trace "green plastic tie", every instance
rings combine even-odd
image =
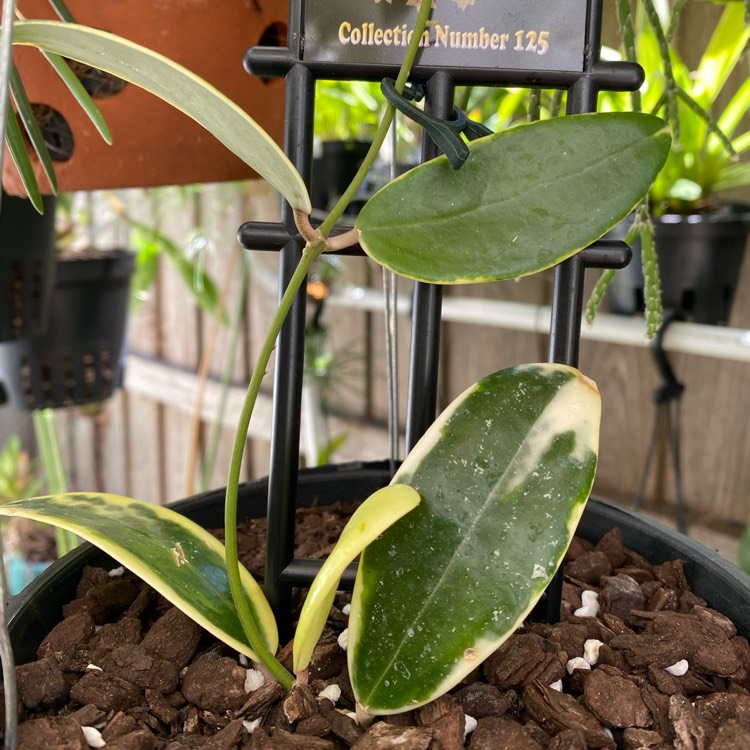
[[[454,107],[453,120],[445,120],[429,115],[414,105],[411,100],[420,100],[424,94],[421,87],[411,86],[405,87],[403,95],[398,93],[393,79],[387,78],[381,82],[381,89],[388,102],[423,128],[438,147],[447,157],[452,168],[457,170],[464,164],[470,153],[468,146],[461,136],[465,135],[468,140],[474,140],[481,137],[493,134],[493,131],[482,124],[472,120],[458,107]]]

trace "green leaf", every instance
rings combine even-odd
[[[411,487],[399,484],[392,484],[373,493],[355,512],[347,523],[331,553],[314,579],[301,612],[294,640],[293,655],[293,670],[296,675],[306,669],[328,618],[338,585],[345,569],[367,545],[371,543],[394,523],[416,507],[420,501],[419,494]]]
[[[218,309],[220,304],[220,296],[217,286],[202,264],[190,259],[173,243],[167,242],[163,247],[165,253],[180,275],[185,285],[199,306],[213,316]],[[221,310],[220,320],[224,325],[228,325],[228,317],[225,310]]]
[[[136,275],[133,281],[132,291],[137,298],[143,298],[147,289],[152,283],[158,269],[158,253],[163,252],[175,268],[198,305],[205,311],[212,315],[216,313],[220,303],[220,296],[216,283],[201,263],[187,257],[182,249],[166,235],[155,228],[137,220],[128,215],[123,215],[124,220],[134,229],[132,237],[137,249],[137,258]],[[226,311],[222,310],[220,319],[225,326],[228,322]]]
[[[41,193],[31,160],[16,115],[9,106],[6,124],[6,142],[11,156],[20,176],[26,191],[35,209],[41,214],[44,210]]]
[[[441,284],[488,281],[528,275],[553,266],[593,242],[626,216],[645,194],[668,155],[670,139],[662,119],[632,112],[569,116],[521,126],[470,143],[471,156],[459,170],[452,170],[444,156],[406,173],[376,194],[363,208],[357,220],[362,248],[377,262],[395,272],[414,279]]]
[[[731,189],[740,188],[750,185],[750,163],[742,163],[740,164],[734,164],[727,167],[723,170],[713,187],[714,192],[719,192]]]
[[[27,499],[0,506],[0,515],[24,517],[68,529],[97,546],[141,578],[208,631],[236,650],[254,658],[254,646],[247,643],[234,608],[227,577],[223,544],[195,523],[170,508],[110,494],[71,493],[67,494]],[[278,638],[274,617],[261,589],[245,568],[240,568],[243,582],[253,614],[270,652],[277,650]]]
[[[748,78],[737,91],[732,98],[721,114],[717,123],[720,129],[729,137],[733,136],[735,130],[750,108],[750,78]]]
[[[65,4],[60,0],[49,0],[50,5],[61,20],[67,22],[74,24],[75,20]]]
[[[135,245],[136,252],[134,273],[131,280],[131,299],[134,307],[147,298],[147,293],[154,283],[159,268],[159,248],[157,243],[142,236],[140,232],[134,231],[131,236],[131,240]]]
[[[692,76],[697,85],[702,86],[709,104],[715,101],[740,58],[744,53],[750,38],[750,26],[744,23],[744,9],[741,3],[728,3],[703,54],[697,70]]]
[[[73,71],[67,61],[59,55],[47,51],[44,56],[62,80],[70,92],[84,111],[103,139],[107,144],[112,145],[111,131],[99,109],[88,92]]]
[[[16,66],[12,63],[10,75],[10,89],[17,108],[18,115],[22,122],[30,142],[39,160],[41,166],[54,194],[57,194],[57,182],[50,154],[40,127],[32,108]]]
[[[536,603],[563,558],[589,495],[597,462],[600,398],[595,385],[573,368],[552,363],[508,368],[479,381],[449,406],[412,451],[392,481],[414,487],[423,499],[419,506],[389,529],[363,552],[353,595],[348,648],[349,672],[358,702],[372,714],[396,713],[429,702],[455,685],[509,637]]]
[[[14,24],[14,43],[35,46],[102,70],[143,88],[179,109],[202,125],[228,148],[263,177],[288,200],[293,209],[309,213],[311,209],[309,197],[302,178],[283,152],[261,127],[240,108],[209,83],[161,55],[109,33],[74,24],[51,21],[27,21]]]

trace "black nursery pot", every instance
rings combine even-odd
[[[121,383],[121,362],[130,297],[130,281],[134,267],[134,255],[122,249],[104,253],[73,255],[58,259],[55,284],[50,305],[50,320],[46,331],[15,342],[0,345],[0,391],[5,390],[7,400],[20,409],[57,408],[103,401],[109,397]]]
[[[39,215],[29,199],[3,194],[0,212],[0,341],[11,341],[42,332],[47,325],[50,302],[55,276],[55,197],[49,196],[43,197],[44,213]]]
[[[750,579],[738,568],[687,537],[629,511],[598,500],[590,500],[577,533],[587,540],[596,541],[614,527],[621,528],[625,545],[656,564],[674,559],[685,560],[685,573],[695,593],[734,621],[740,634],[750,638]],[[17,663],[33,660],[41,640],[60,621],[62,606],[75,598],[75,590],[85,565],[113,567],[117,564],[92,545],[84,544],[51,566],[10,602],[8,618],[11,639]],[[297,500],[298,506],[308,506],[317,501],[324,504],[361,500],[388,482],[390,477],[388,463],[376,462],[321,467],[300,472]],[[206,528],[223,527],[224,489],[212,491],[175,503],[172,507]],[[268,485],[267,478],[242,485],[240,489],[238,518],[258,517],[265,514]]]
[[[728,321],[750,230],[750,206],[741,204],[726,204],[716,212],[684,215],[666,214],[654,220],[655,240],[658,253],[662,287],[662,301],[666,309],[679,311],[695,323],[720,324]],[[642,312],[644,305],[643,280],[641,270],[640,241],[633,246],[633,258],[628,267],[617,273],[608,293],[612,312],[628,315]],[[622,223],[611,235],[617,239],[623,239],[630,223]]]
[[[322,143],[322,154],[313,160],[312,170],[311,199],[314,208],[324,211],[329,210],[348,187],[365,159],[371,145],[369,141],[326,141]],[[348,210],[356,213],[357,203],[353,201],[354,205]]]

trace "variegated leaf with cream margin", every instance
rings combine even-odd
[[[227,578],[224,547],[214,536],[184,516],[166,507],[109,494],[71,493],[63,495],[26,499],[0,505],[0,515],[22,517],[58,526],[71,531],[94,544],[141,578],[208,631],[238,651],[255,659],[255,650],[262,647],[249,644],[236,614]],[[256,625],[267,649],[274,654],[278,645],[278,635],[274,616],[262,590],[243,566],[240,573]]]
[[[452,169],[444,156],[412,169],[379,191],[360,211],[356,223],[363,249],[379,264],[411,279],[440,284],[474,283],[525,276],[549,268],[595,241],[626,216],[645,194],[667,158],[671,140],[666,123],[655,116],[637,113],[602,113],[561,117],[510,129],[469,143],[470,156],[459,170]]]
[[[398,713],[426,703],[454,686],[511,635],[538,600],[562,560],[590,492],[597,460],[601,400],[595,384],[573,368],[556,364],[535,364],[505,369],[479,381],[451,404],[411,452],[392,481],[413,486],[423,499],[419,506],[389,529],[363,553],[354,590],[350,620],[348,656],[351,681],[359,704],[372,714]]]
[[[185,113],[209,131],[231,151],[251,167],[285,197],[293,209],[309,214],[311,205],[304,181],[281,149],[250,116],[213,86],[184,67],[153,51],[107,32],[71,23],[52,21],[19,21],[14,24],[13,43],[33,46],[94,67],[141,87]]]
[[[420,501],[419,495],[412,487],[394,483],[375,492],[357,509],[347,523],[336,544],[313,581],[300,614],[293,645],[293,672],[298,674],[307,668],[330,612],[340,580],[346,567],[373,541],[405,514],[416,508]]]

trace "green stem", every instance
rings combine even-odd
[[[617,6],[620,29],[626,60],[630,62],[637,62],[637,55],[635,45],[635,32],[629,0],[618,0]],[[630,93],[632,109],[637,112],[641,111],[641,102],[640,91],[637,90]]]
[[[68,490],[68,484],[64,469],[54,424],[54,414],[52,409],[33,410],[32,417],[42,465],[45,473],[48,488],[51,494],[65,494]],[[78,539],[74,533],[55,527],[55,534],[58,557],[61,557],[78,546]]]
[[[677,101],[677,86],[672,66],[669,47],[661,21],[652,0],[644,0],[643,5],[649,22],[655,35],[663,67],[667,118],[672,128],[673,142],[678,142],[680,138],[680,125]]]
[[[237,613],[250,646],[272,675],[286,690],[292,687],[294,679],[268,649],[253,619],[251,609],[241,582],[237,534],[237,508],[241,467],[250,421],[263,379],[281,329],[314,261],[326,248],[325,240],[368,172],[386,135],[393,117],[393,108],[389,107],[380,124],[376,138],[365,162],[349,188],[320,227],[317,239],[309,239],[298,265],[285,290],[262,345],[241,410],[230,463],[225,500],[225,541],[228,582]],[[430,12],[431,0],[422,0],[413,33],[396,82],[396,90],[402,91],[415,60],[419,43]],[[305,220],[309,217],[296,217],[301,230],[306,229]]]
[[[251,647],[259,658],[283,687],[290,690],[294,679],[269,651],[262,639],[255,623],[241,582],[238,558],[237,523],[237,509],[239,480],[246,439],[252,414],[266,370],[275,347],[275,343],[285,320],[314,260],[321,254],[324,245],[320,242],[317,247],[306,249],[286,289],[272,320],[261,349],[241,410],[231,458],[225,501],[225,542],[229,585],[238,615]]]
[[[366,178],[375,161],[389,130],[395,114],[395,107],[388,103],[369,150],[360,168],[347,189],[319,228],[320,236],[327,238]],[[431,0],[422,0],[411,38],[408,46],[394,87],[398,93],[402,93],[416,58],[420,42],[431,10]]]

